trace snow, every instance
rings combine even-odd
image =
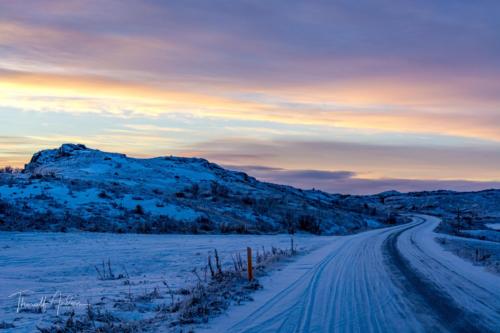
[[[445,239],[441,237],[438,240],[439,244],[448,251],[450,251],[454,254],[478,266],[482,266],[489,271],[500,275],[500,242],[480,240],[476,238],[454,237],[446,237]]]
[[[356,235],[333,238],[331,242],[263,280],[264,290],[255,293],[255,301],[244,306],[231,309],[229,313],[200,328],[201,332],[391,332],[407,331],[418,332],[459,330],[465,319],[472,321],[472,325],[480,325],[488,330],[495,331],[500,323],[500,278],[444,250],[434,239],[433,231],[439,221],[435,218],[420,216],[425,222],[418,219],[408,225],[370,231]],[[384,250],[390,237],[397,237],[397,249],[411,264],[413,274],[424,275],[424,280],[417,279],[417,284],[429,280],[464,309],[465,313],[452,313],[448,321],[442,320],[440,313],[450,305],[443,303],[423,303],[415,288],[410,295],[399,283],[402,272],[393,270],[388,264]]]
[[[486,271],[483,267],[475,266],[471,263],[445,250],[435,241],[435,237],[456,238],[452,236],[433,233],[440,220],[434,217],[422,216],[427,222],[404,233],[400,239],[399,248],[405,257],[425,276],[445,291],[459,304],[464,305],[472,314],[482,317],[486,326],[498,327],[500,320],[500,281],[500,277]]]
[[[374,228],[380,228],[384,226],[384,225],[373,219],[367,219],[366,222],[367,222],[367,226],[370,228],[376,229]]]
[[[5,198],[28,198],[35,195],[39,195],[43,192],[41,186],[31,185],[30,187],[29,185],[24,188],[15,187],[15,186],[11,187],[4,185],[5,186],[0,186],[0,197]]]
[[[5,229],[44,227],[48,230],[83,230],[161,232],[184,231],[215,232],[283,232],[290,219],[306,231],[318,221],[323,233],[350,234],[368,228],[377,229],[359,234],[339,237],[321,237],[296,234],[296,244],[313,251],[261,280],[265,288],[255,293],[256,301],[234,309],[200,329],[215,332],[239,332],[408,331],[422,332],[427,331],[468,330],[454,325],[473,322],[493,331],[500,323],[500,278],[446,251],[435,241],[436,237],[457,240],[452,236],[433,233],[440,220],[429,216],[413,215],[414,222],[384,229],[390,212],[414,210],[442,213],[445,218],[453,219],[459,206],[476,223],[475,228],[483,228],[483,223],[497,221],[500,191],[486,191],[475,193],[455,193],[447,191],[407,194],[392,192],[370,197],[332,195],[318,191],[303,191],[285,186],[262,183],[244,174],[223,169],[202,159],[169,157],[142,159],[129,158],[124,155],[89,149],[81,145],[64,145],[57,149],[35,153],[24,174],[0,174],[1,224]],[[71,295],[82,302],[111,304],[129,293],[143,293],[156,287],[163,288],[163,280],[175,289],[194,283],[193,268],[204,268],[209,251],[218,248],[225,265],[230,265],[230,255],[249,246],[259,250],[262,246],[290,247],[289,235],[252,236],[248,235],[142,235],[132,234],[0,232],[0,319],[15,322],[17,332],[32,332],[36,324],[53,318],[54,311],[42,314],[26,313],[16,314],[16,301],[7,295],[27,289],[30,301],[58,292]],[[95,266],[110,258],[116,274],[128,272],[132,284],[124,284],[124,280],[98,281]],[[496,239],[500,223],[488,223],[489,230],[464,230],[470,236]],[[154,309],[142,309],[124,314],[128,318],[149,316]],[[448,317],[443,315],[443,309],[454,309]],[[139,204],[144,213],[133,212]],[[37,217],[37,211],[52,213]],[[198,224],[199,217],[203,217],[204,224]],[[38,225],[31,223],[36,216]]]
[[[496,230],[500,230],[500,223],[488,223],[490,224],[486,224],[485,223],[486,227]]]
[[[112,168],[112,166],[108,164],[94,164],[91,166],[86,168],[82,168],[81,171],[94,174],[103,174],[110,171]]]
[[[30,290],[28,300],[35,303],[43,296],[49,297],[58,291],[65,295],[70,295],[83,303],[96,302],[102,297],[106,297],[107,301],[129,292],[140,293],[157,287],[164,288],[162,281],[166,280],[172,288],[179,288],[193,283],[195,278],[191,271],[195,268],[202,269],[206,264],[208,253],[216,247],[225,265],[231,265],[231,254],[245,250],[248,245],[256,250],[273,246],[287,249],[290,245],[290,239],[288,235],[253,236],[249,235],[150,235],[125,234],[77,233],[0,232],[0,319],[16,324],[15,332],[32,332],[36,325],[44,322],[54,316],[54,309],[42,314],[24,313],[16,314],[16,297],[8,298],[14,293],[24,290]],[[131,286],[124,285],[123,280],[107,281],[99,281],[94,266],[109,259],[116,274],[123,273],[125,267],[133,281],[138,283]],[[299,234],[295,236],[295,243],[299,248],[310,249],[318,248],[328,242],[330,238]]]
[[[500,234],[498,231],[494,230],[462,230],[461,233],[478,239],[487,240],[495,242],[500,242]]]
[[[100,192],[97,188],[91,188],[81,191],[74,191],[72,196],[70,196],[69,191],[63,192],[56,195],[52,190],[51,192],[54,196],[60,198],[64,198],[64,200],[69,207],[75,208],[79,207],[83,205],[91,204],[99,201],[98,196]]]
[[[143,208],[145,212],[150,213],[157,215],[163,215],[168,216],[180,221],[191,221],[195,219],[201,215],[188,207],[182,207],[178,205],[164,203],[157,199],[141,200],[134,199],[134,196],[130,195],[126,195],[118,202],[124,207],[130,210],[134,210],[138,204]]]
[[[285,231],[283,216],[292,216],[296,223],[303,217],[310,222],[301,229],[328,234],[346,234],[366,229],[366,225],[376,228],[387,219],[384,207],[370,210],[360,208],[357,202],[345,205],[338,202],[339,196],[317,191],[303,191],[291,187],[260,182],[244,173],[224,169],[203,159],[174,157],[162,157],[141,159],[87,148],[83,145],[65,144],[58,149],[44,150],[36,153],[22,174],[0,174],[0,197],[8,211],[0,214],[5,223],[0,227],[4,230],[31,230],[35,228],[31,220],[43,221],[35,227],[50,231],[67,230],[141,232],[177,232],[197,230],[200,216],[209,222],[202,226],[204,232],[243,232],[264,233]],[[145,214],[136,214],[135,209],[138,204],[143,208]],[[319,224],[322,230],[310,227]]]
[[[216,319],[212,324],[202,328],[201,332],[319,332],[336,331],[340,332],[367,331],[376,326],[379,331],[397,331],[404,322],[417,330],[421,325],[413,318],[404,316],[403,310],[409,311],[409,304],[402,299],[399,289],[389,283],[390,279],[384,268],[382,252],[374,251],[381,246],[384,238],[379,236],[385,232],[377,230],[356,235],[332,238],[332,242],[307,256],[297,261],[263,281],[265,288],[255,294],[253,303],[230,310],[229,314]]]

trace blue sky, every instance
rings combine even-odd
[[[95,148],[124,152],[133,156],[177,155],[206,157],[218,163],[245,170],[265,180],[283,182],[306,188],[315,187],[334,192],[370,193],[394,188],[402,190],[447,188],[464,190],[499,187],[500,136],[500,4],[496,1],[268,1],[47,1],[0,2],[0,164],[23,165],[34,151],[68,142],[81,142]]]

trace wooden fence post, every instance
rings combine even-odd
[[[247,247],[247,263],[248,267],[247,268],[248,276],[248,280],[251,281],[253,280],[253,276],[252,259],[252,249],[249,247]]]

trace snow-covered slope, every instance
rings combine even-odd
[[[500,190],[496,189],[474,192],[434,191],[415,192],[403,194],[395,192],[382,195],[367,197],[366,200],[377,201],[383,201],[385,207],[391,211],[410,212],[419,212],[441,217],[442,221],[437,229],[438,231],[464,237],[468,237],[499,242],[500,237],[499,232],[490,227],[490,226],[500,222]]]
[[[74,229],[96,231],[159,233],[164,232],[216,232],[261,233],[286,231],[292,226],[299,230],[325,234],[344,234],[361,230],[387,221],[387,210],[354,209],[340,204],[342,196],[316,191],[305,191],[291,187],[260,182],[244,173],[224,169],[203,159],[196,158],[162,157],[147,159],[130,158],[123,154],[102,152],[77,144],[64,144],[60,148],[41,151],[35,154],[22,173],[0,174],[0,228],[4,230],[28,230],[32,229],[63,230]]]

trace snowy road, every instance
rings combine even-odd
[[[274,275],[265,291],[256,296],[256,302],[241,307],[237,307],[225,317],[216,320],[209,330],[235,332],[439,332],[498,332],[500,328],[500,278],[445,251],[434,240],[433,230],[439,221],[433,217],[415,216],[412,223],[387,229],[381,229],[350,236],[337,238],[328,245],[303,258],[290,267]]]

